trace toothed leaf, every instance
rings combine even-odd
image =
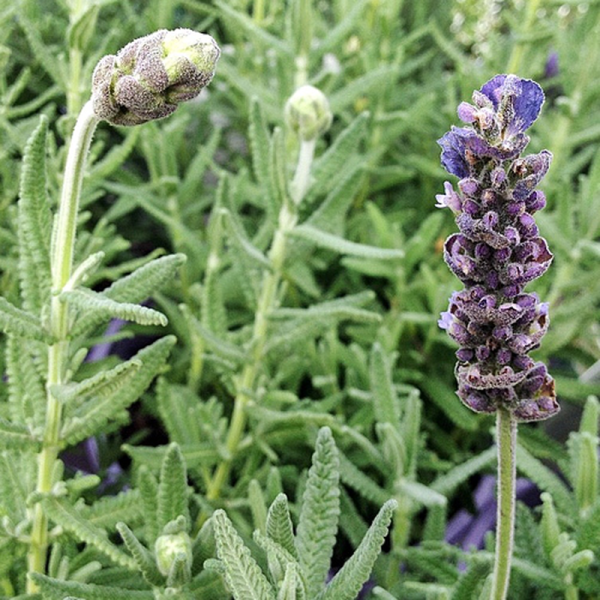
[[[51,275],[50,270],[50,242],[52,218],[46,188],[46,142],[48,122],[46,117],[42,117],[39,124],[29,139],[24,152],[20,186],[20,196],[18,208],[19,272],[23,300],[25,309],[39,314],[40,309],[49,300]]]
[[[394,500],[388,500],[383,506],[374,520],[363,540],[354,553],[346,562],[323,591],[315,596],[316,600],[354,600],[369,576],[387,535],[393,515],[398,503]]]
[[[186,466],[178,444],[173,443],[169,445],[163,461],[158,487],[157,508],[158,531],[161,532],[166,524],[180,516],[184,517],[189,525],[190,519],[188,505],[188,490]]]
[[[121,522],[116,527],[124,542],[136,563],[145,580],[151,585],[160,586],[164,584],[164,579],[159,572],[153,557],[148,549],[144,547],[127,525]]]
[[[339,490],[339,463],[338,452],[331,431],[327,426],[319,431],[302,501],[302,505],[297,529],[296,546],[300,565],[306,578],[307,596],[313,599],[322,588],[328,572],[335,542],[340,511]]]
[[[236,600],[276,600],[275,594],[270,584],[238,534],[223,510],[216,510],[212,517],[217,549],[217,555],[224,567],[224,578],[233,595]]]

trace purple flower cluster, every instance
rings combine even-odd
[[[448,172],[460,178],[456,190],[446,181],[444,194],[436,196],[438,207],[448,207],[454,212],[460,233],[451,235],[444,244],[444,260],[466,287],[452,295],[447,312],[442,313],[439,324],[459,345],[456,370],[459,398],[475,412],[491,413],[502,407],[509,409],[518,421],[542,420],[558,412],[553,380],[543,363],[533,361],[527,354],[538,346],[548,327],[548,304],[540,301],[536,294],[524,292],[525,284],[543,275],[553,259],[546,242],[541,236],[532,215],[545,206],[545,195],[535,188],[549,168],[552,156],[550,152],[520,156],[530,140],[524,132],[537,119],[545,96],[537,83],[511,75],[498,75],[473,94],[473,104],[460,103],[457,116],[468,125],[462,128],[453,127],[438,142],[442,149],[441,163]]]

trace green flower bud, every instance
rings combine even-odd
[[[94,71],[92,79],[92,99],[94,111],[98,117],[116,125],[135,125],[168,116],[176,109],[178,104],[196,97],[212,79],[220,50],[212,36],[187,29],[177,29],[173,31],[161,30],[130,42],[115,55],[108,55],[101,59]]]
[[[177,556],[183,554],[187,562],[191,567],[192,561],[192,544],[189,536],[186,532],[182,531],[178,533],[168,534],[164,534],[158,537],[155,543],[155,552],[157,565],[159,570],[164,576],[168,575]]]
[[[304,141],[309,141],[315,139],[329,129],[333,118],[327,98],[321,91],[314,87],[309,85],[304,85],[296,90],[288,100],[285,107],[285,116],[288,126]]]

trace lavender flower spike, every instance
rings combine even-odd
[[[559,412],[553,382],[544,364],[534,362],[527,354],[538,346],[549,325],[548,308],[535,294],[524,292],[525,285],[545,273],[553,258],[544,239],[540,237],[532,214],[545,206],[545,196],[535,188],[548,169],[553,156],[546,150],[534,155],[520,156],[530,139],[524,133],[537,118],[544,100],[543,91],[537,83],[511,75],[497,75],[472,95],[473,104],[461,103],[458,114],[468,125],[463,128],[453,128],[438,141],[442,149],[441,162],[448,172],[461,178],[456,191],[448,181],[444,184],[445,194],[437,196],[437,207],[448,207],[453,211],[460,232],[449,237],[444,245],[444,260],[464,285],[464,289],[451,295],[448,312],[442,314],[439,324],[458,344],[456,372],[459,398],[475,412],[492,413],[501,407],[509,410],[516,421],[535,421],[547,418]]]

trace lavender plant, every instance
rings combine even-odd
[[[529,140],[525,132],[537,118],[544,100],[542,89],[537,83],[511,75],[497,75],[473,94],[473,104],[460,103],[457,115],[469,126],[462,128],[454,127],[438,141],[442,149],[442,164],[448,172],[460,178],[457,191],[446,181],[445,194],[437,196],[437,206],[450,208],[454,212],[460,232],[449,237],[444,244],[444,260],[466,288],[452,295],[448,311],[442,314],[439,324],[458,344],[456,372],[459,398],[474,412],[497,413],[498,458],[498,525],[495,566],[491,599],[506,598],[510,573],[515,499],[515,459],[517,422],[545,420],[558,412],[553,380],[543,363],[533,361],[528,352],[538,347],[549,325],[548,307],[536,294],[523,292],[525,285],[541,276],[551,264],[552,256],[531,215],[545,206],[545,195],[535,188],[550,167],[551,155],[547,150],[531,155],[521,156]]]
[[[49,531],[48,498],[65,494],[58,452],[98,432],[111,418],[138,398],[165,362],[174,339],[167,336],[144,349],[127,362],[78,382],[72,379],[87,352],[89,331],[112,318],[122,318],[144,325],[165,325],[167,320],[159,311],[136,305],[174,276],[183,256],[165,257],[145,265],[100,293],[85,288],[83,284],[88,274],[98,267],[105,255],[101,252],[75,259],[75,244],[80,195],[87,156],[94,130],[102,118],[117,124],[136,124],[169,115],[180,102],[196,96],[211,79],[220,52],[212,37],[185,29],[172,32],[162,31],[129,44],[115,57],[107,57],[97,66],[93,79],[93,98],[83,106],[70,142],[60,200],[54,226],[46,192],[44,168],[47,122],[44,118],[34,133],[25,152],[19,208],[19,250],[22,309],[2,299],[2,325],[9,337],[7,359],[12,419],[1,421],[5,447],[21,450],[14,457],[30,475],[19,492],[32,498],[27,507],[13,500],[14,513],[7,515],[5,524],[15,542],[29,545],[27,573],[44,573],[48,550],[55,536]],[[38,452],[36,477],[25,465],[35,463],[30,454]],[[29,593],[38,590],[33,578],[26,583]]]

